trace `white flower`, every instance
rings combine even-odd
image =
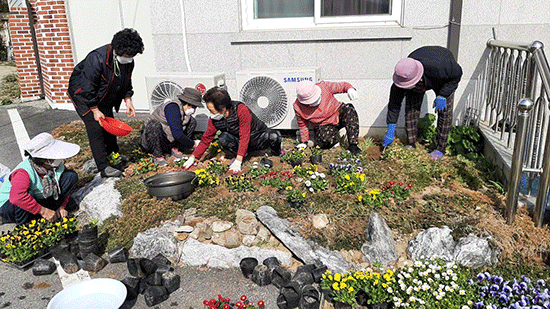
[[[310,187],[309,190],[309,191],[313,193],[314,191],[314,189]]]
[[[470,309],[470,307],[466,305],[465,305],[460,308],[462,309]]]
[[[435,279],[440,279],[440,275],[439,274],[435,274],[434,278],[435,276]]]
[[[460,290],[459,293],[461,295],[465,295],[465,291],[464,290]]]
[[[305,183],[306,186],[309,187],[311,186],[311,183],[308,179]]]
[[[392,293],[393,291],[394,290],[390,287],[388,287],[387,290],[388,293]]]
[[[319,176],[324,179],[326,177],[325,173],[320,173]]]
[[[316,179],[317,176],[315,175],[311,175],[310,179],[311,178],[312,179]]]

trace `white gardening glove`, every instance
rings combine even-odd
[[[199,145],[201,140],[194,140],[194,148],[198,147],[198,145]]]
[[[348,89],[347,93],[349,97],[350,100],[355,100],[359,98],[358,93],[356,89],[352,88]]]
[[[241,172],[241,168],[242,162],[238,160],[235,159],[231,165],[229,167],[229,172],[237,173]]]
[[[296,149],[301,150],[306,149],[308,147],[306,143],[301,143],[297,145],[296,144]]]
[[[189,157],[186,162],[185,162],[183,166],[185,169],[189,169],[194,163],[195,162],[195,158],[193,157]]]

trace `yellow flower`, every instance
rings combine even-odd
[[[303,195],[301,196],[305,197],[306,196],[305,192],[301,194]]]
[[[347,180],[350,180],[350,176],[347,174],[343,177]]]
[[[348,290],[349,293],[353,292],[354,290],[353,286],[352,288],[351,286]]]
[[[62,226],[65,230],[66,228],[67,230],[68,226],[67,224],[63,224]]]
[[[340,281],[341,279],[341,274],[339,273],[335,273],[334,276],[334,280],[336,281]]]
[[[339,290],[339,286],[338,282],[334,282],[332,286],[333,289],[337,291]]]
[[[292,186],[288,186],[284,189],[288,191],[289,191],[293,189]]]
[[[363,198],[363,197],[361,194],[359,197],[358,195],[358,200],[361,202]]]
[[[347,284],[343,282],[340,283],[340,288],[343,289],[347,287]]]

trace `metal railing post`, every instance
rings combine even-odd
[[[511,173],[506,204],[506,219],[508,224],[513,223],[517,208],[520,180],[519,182],[522,171],[527,133],[527,129],[529,114],[534,104],[530,99],[524,98],[519,103],[517,108],[518,112],[517,132],[516,134],[512,159]]]

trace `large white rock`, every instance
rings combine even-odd
[[[177,259],[178,255],[178,243],[174,237],[175,230],[182,223],[178,220],[167,223],[160,227],[150,229],[144,232],[140,232],[134,239],[134,243],[130,251],[134,257],[148,258],[151,259],[161,252],[165,257],[170,258]]]
[[[202,243],[190,238],[185,242],[178,245],[179,253],[180,251],[179,262],[180,264],[192,266],[203,266],[228,268],[231,267],[239,267],[240,261],[246,257],[255,257],[261,264],[265,258],[275,257],[280,261],[282,265],[291,265],[291,254],[274,249],[253,247],[249,248],[244,246],[240,246],[236,248],[230,249],[218,245]]]
[[[479,268],[492,265],[498,263],[499,251],[492,248],[487,238],[482,238],[471,234],[468,236],[460,239],[455,249],[454,253],[456,262],[464,266],[469,266],[473,268]]]
[[[421,232],[413,239],[409,241],[406,251],[410,258],[415,261],[420,260],[429,259],[433,257],[437,257],[449,262],[454,261],[454,252],[456,244],[451,233],[451,229],[446,226],[442,228],[433,227]]]
[[[99,225],[112,216],[122,216],[121,206],[122,200],[121,194],[114,188],[115,182],[120,178],[102,178],[99,173],[92,181],[71,195],[78,205],[79,204],[80,209],[86,212],[89,217],[97,220]]]
[[[397,250],[392,235],[391,231],[381,216],[377,213],[371,213],[369,217],[367,227],[365,232],[367,235],[367,241],[362,245],[361,250],[364,255],[365,261],[382,263],[382,265],[387,265],[388,263],[396,261],[398,259]]]

